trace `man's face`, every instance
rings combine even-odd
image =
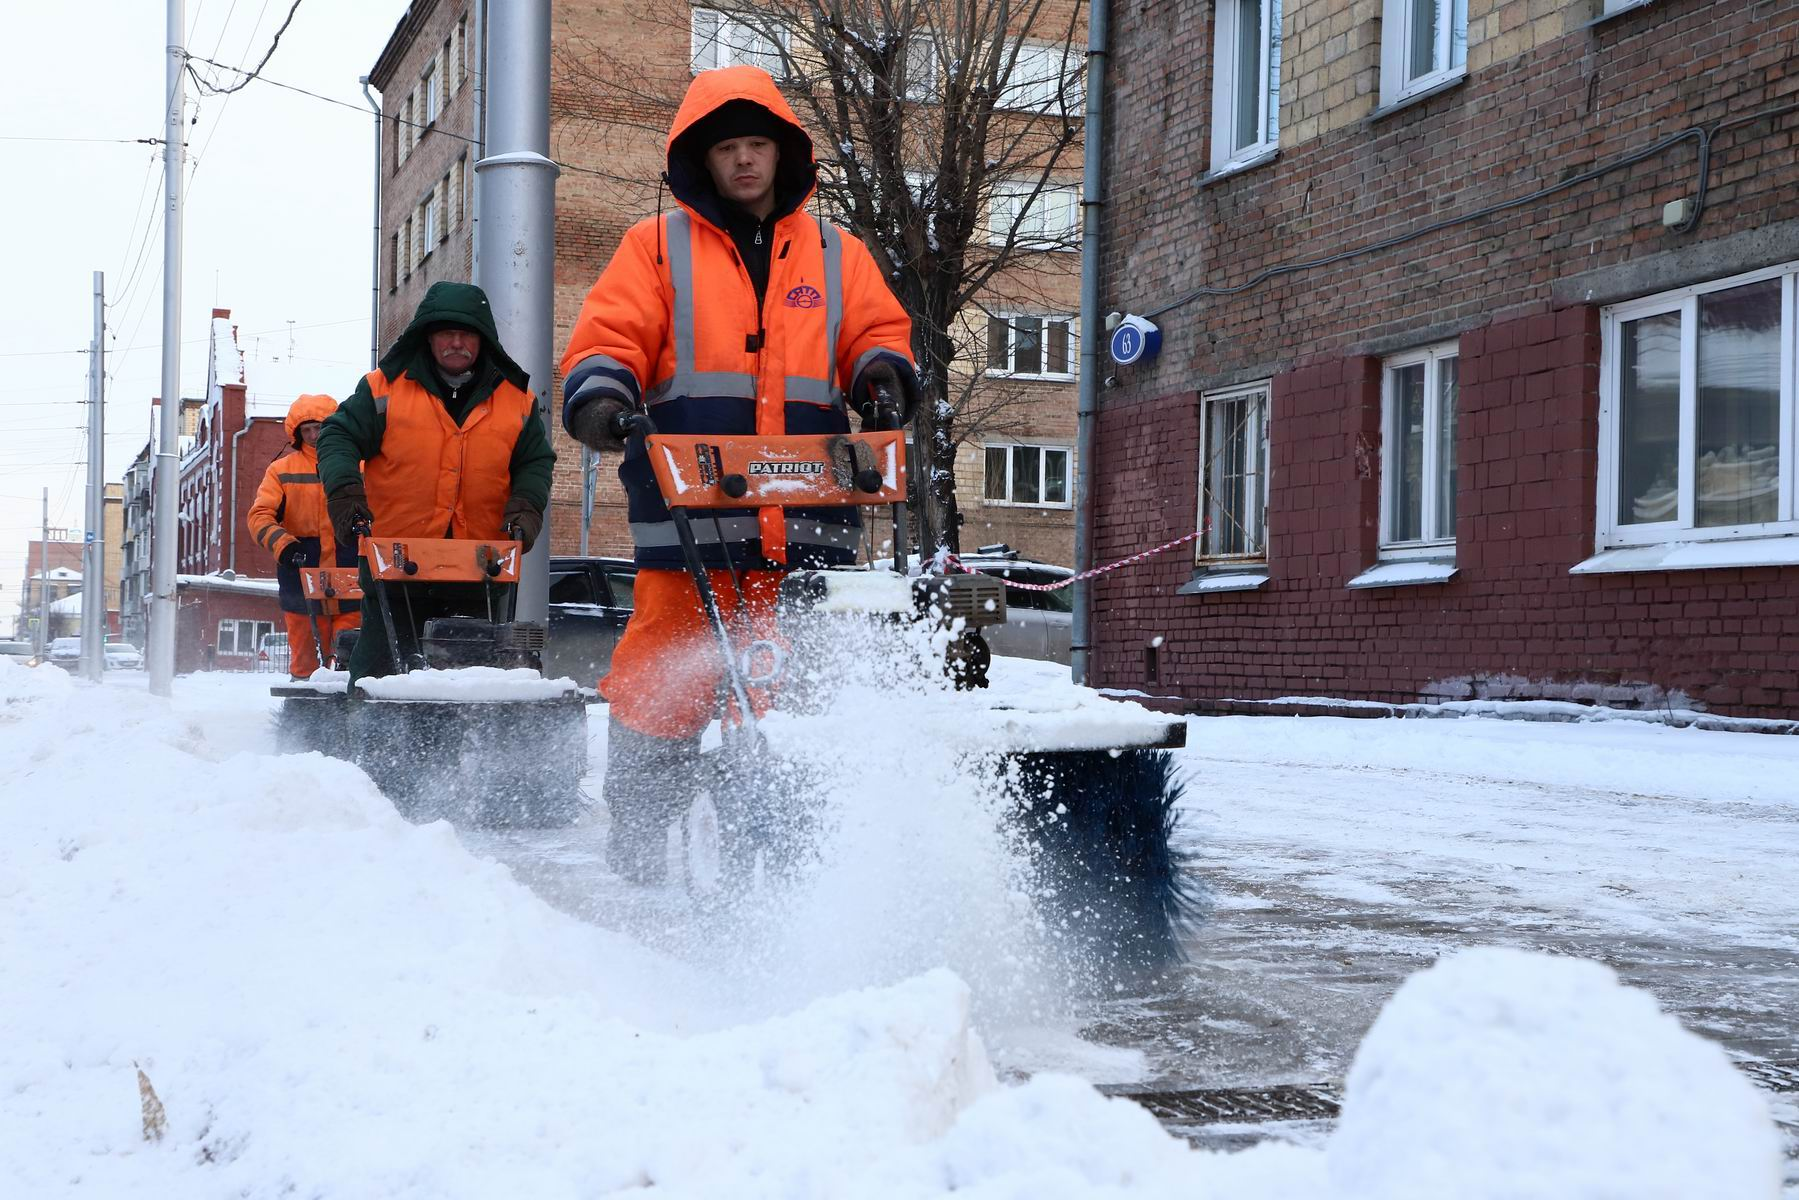
[[[471,370],[481,349],[481,337],[473,331],[459,328],[443,328],[429,333],[429,343],[435,362],[442,372],[448,375],[459,375]]]
[[[321,423],[316,421],[308,421],[302,423],[297,430],[301,443],[307,446],[316,446],[317,441],[321,427]]]
[[[727,139],[717,143],[708,150],[706,162],[719,194],[741,206],[765,217],[772,208],[775,173],[779,158],[779,146],[770,138],[754,136]]]

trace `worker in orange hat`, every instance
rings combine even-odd
[[[287,628],[291,678],[308,679],[331,655],[338,631],[360,627],[360,602],[355,600],[306,600],[299,571],[303,567],[330,566],[357,569],[355,546],[340,546],[333,533],[318,472],[316,444],[322,422],[334,412],[338,403],[328,395],[301,395],[290,407],[284,422],[291,446],[268,465],[248,515],[249,533],[276,558],[280,603]]]
[[[638,222],[627,234],[578,314],[564,358],[566,430],[589,448],[625,448],[619,474],[626,495],[637,564],[634,611],[599,689],[611,704],[604,798],[612,817],[608,863],[629,880],[659,882],[666,829],[691,799],[697,777],[699,734],[715,714],[723,661],[713,643],[641,436],[628,436],[630,414],[646,410],[662,433],[771,435],[848,433],[851,408],[869,418],[877,388],[902,401],[907,418],[918,394],[908,318],[864,243],[803,210],[818,181],[812,142],[769,75],[755,66],[703,71],[692,82],[667,138],[667,175],[677,210]],[[724,616],[755,638],[771,638],[780,579],[785,570],[854,563],[861,525],[856,508],[770,508],[696,513],[693,530]]]

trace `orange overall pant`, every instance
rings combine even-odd
[[[325,641],[324,653],[328,658],[339,631],[360,628],[360,612],[322,614],[310,619],[305,613],[284,612],[290,655],[289,675],[297,679],[309,678],[321,665],[319,652],[315,644],[314,622],[318,633]]]
[[[635,607],[598,690],[611,704],[611,717],[637,732],[660,738],[686,738],[698,735],[719,712],[718,698],[724,670],[722,657],[690,576],[683,570],[647,569],[638,571],[634,585]],[[728,570],[707,571],[710,584],[739,655],[753,640],[775,640],[775,607],[783,571],[739,571],[744,596],[741,603]],[[770,701],[767,688],[752,688],[750,703],[760,717]]]

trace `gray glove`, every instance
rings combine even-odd
[[[622,450],[629,433],[626,423],[634,410],[622,401],[609,397],[595,397],[577,409],[568,424],[569,433],[581,443],[595,450]]]

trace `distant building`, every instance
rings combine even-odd
[[[180,604],[175,669],[253,669],[261,635],[281,628],[273,557],[247,534],[247,514],[266,466],[289,446],[283,420],[291,398],[277,392],[256,403],[248,399],[243,358],[229,309],[212,310],[206,396],[182,401],[177,518],[177,567]],[[147,635],[154,519],[153,448],[147,444],[127,470],[123,486],[124,512],[121,524],[121,628],[126,639],[142,646]]]

